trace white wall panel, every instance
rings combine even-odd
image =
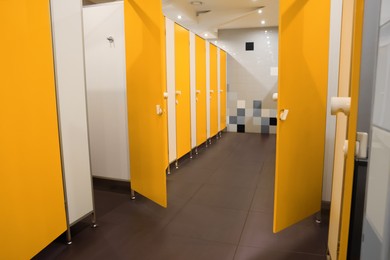
[[[330,99],[337,96],[339,71],[340,40],[342,7],[342,1],[332,0],[331,3],[330,35],[329,46],[328,82],[327,111],[330,111]],[[333,172],[334,150],[336,120],[336,118],[328,112],[326,122],[326,137],[325,148],[324,165],[323,186],[322,199],[325,201],[330,201],[331,199],[332,176]]]
[[[124,42],[124,18],[123,1],[113,3],[97,5],[91,5],[83,8],[83,13],[85,48],[86,76],[87,87],[88,109],[89,130],[91,153],[92,175],[105,178],[130,181],[130,177],[127,120],[126,79],[125,51]],[[106,39],[111,36],[115,40],[111,43]]]
[[[206,122],[207,120],[206,125],[207,138],[210,138],[210,43],[206,41]]]
[[[195,34],[191,32],[189,33],[190,37],[190,95],[191,117],[191,147],[192,149],[196,147],[196,61],[195,50],[196,52],[195,43]]]
[[[82,21],[82,7],[81,0],[71,0],[67,1],[57,0],[52,0],[51,5],[55,64],[58,107],[59,113],[60,131],[63,172],[65,178],[66,192],[66,198],[68,206],[68,218],[70,225],[93,211],[93,201],[91,177],[89,147],[86,102],[83,40]]]
[[[380,26],[383,26],[386,22],[390,21],[390,0],[381,0],[381,9],[380,22]]]
[[[174,22],[167,18],[166,19],[166,66],[166,71],[168,99],[168,138],[169,160],[169,164],[176,160],[177,156],[176,143],[176,106],[175,102],[176,98],[175,93],[176,86],[175,85],[175,50],[174,27]]]

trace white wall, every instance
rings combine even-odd
[[[267,28],[235,29],[220,30],[217,45],[226,50],[229,55],[227,61],[227,85],[228,83],[227,103],[228,131],[234,132],[241,131],[240,127],[245,126],[245,132],[276,134],[276,125],[270,125],[271,118],[276,122],[276,111],[277,103],[272,100],[272,93],[277,92],[278,76],[277,78],[278,55],[278,27]],[[254,42],[254,51],[246,51],[245,46],[246,42]],[[262,106],[255,105],[254,100],[258,105],[260,101]],[[245,109],[245,115],[241,114]]]
[[[83,8],[84,22],[85,52],[88,107],[88,113],[92,168],[92,175],[100,177],[121,180],[130,180],[128,135],[126,89],[126,72],[125,57],[124,34],[124,18],[123,1],[97,5],[91,5]],[[111,36],[115,41],[111,43],[106,39]]]
[[[168,100],[168,142],[169,164],[176,160],[177,156],[176,143],[176,99],[175,88],[176,90],[175,81],[175,53],[174,22],[167,18],[166,18],[165,22],[166,26],[166,72]]]
[[[59,113],[59,117],[62,163],[66,189],[66,199],[68,207],[68,222],[72,224],[93,211],[93,199],[91,177],[86,102],[83,40],[82,23],[82,9],[81,0],[71,0],[67,1],[57,0],[51,0],[51,7],[55,69],[56,77],[57,103]]]

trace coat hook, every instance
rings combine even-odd
[[[111,43],[115,42],[114,41],[114,38],[112,36],[108,36],[110,37],[107,37],[107,40]]]

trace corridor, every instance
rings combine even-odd
[[[89,228],[89,219],[80,222],[72,228],[73,244],[66,246],[64,237],[60,237],[34,258],[37,259],[114,259],[199,260],[203,259],[218,260],[255,260],[259,259],[270,260],[279,259],[298,260],[309,260],[326,259],[326,247],[328,224],[328,211],[323,212],[323,224],[315,224],[314,216],[277,234],[272,233],[273,202],[275,151],[275,135],[268,135],[236,133],[223,133],[222,138],[218,140],[213,139],[211,146],[199,148],[199,154],[180,162],[179,169],[173,169],[167,178],[168,198],[168,208],[164,209],[138,194],[135,201],[130,200],[130,191],[127,183],[95,180],[94,187],[98,229]]]

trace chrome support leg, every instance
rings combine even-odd
[[[320,211],[316,213],[316,217],[314,218],[316,218],[315,221],[317,224],[321,224],[322,220],[321,211]]]
[[[131,191],[131,200],[135,200],[136,196],[135,198],[135,192],[132,188]]]
[[[212,140],[212,138],[209,139],[209,143],[211,146]]]
[[[96,223],[96,216],[95,212],[93,212],[91,218],[92,216],[92,223],[91,227],[93,228],[97,228],[98,226]]]
[[[199,148],[195,147],[195,154],[198,155],[198,149]]]
[[[71,245],[72,244],[72,240],[70,227],[69,226],[66,232],[66,243],[67,245]]]
[[[167,174],[170,175],[171,173],[170,169],[170,165],[168,165],[167,170]]]
[[[178,169],[179,168],[179,164],[177,159],[175,162],[175,168]]]
[[[190,159],[194,158],[193,157],[193,150],[191,148],[190,153]]]

